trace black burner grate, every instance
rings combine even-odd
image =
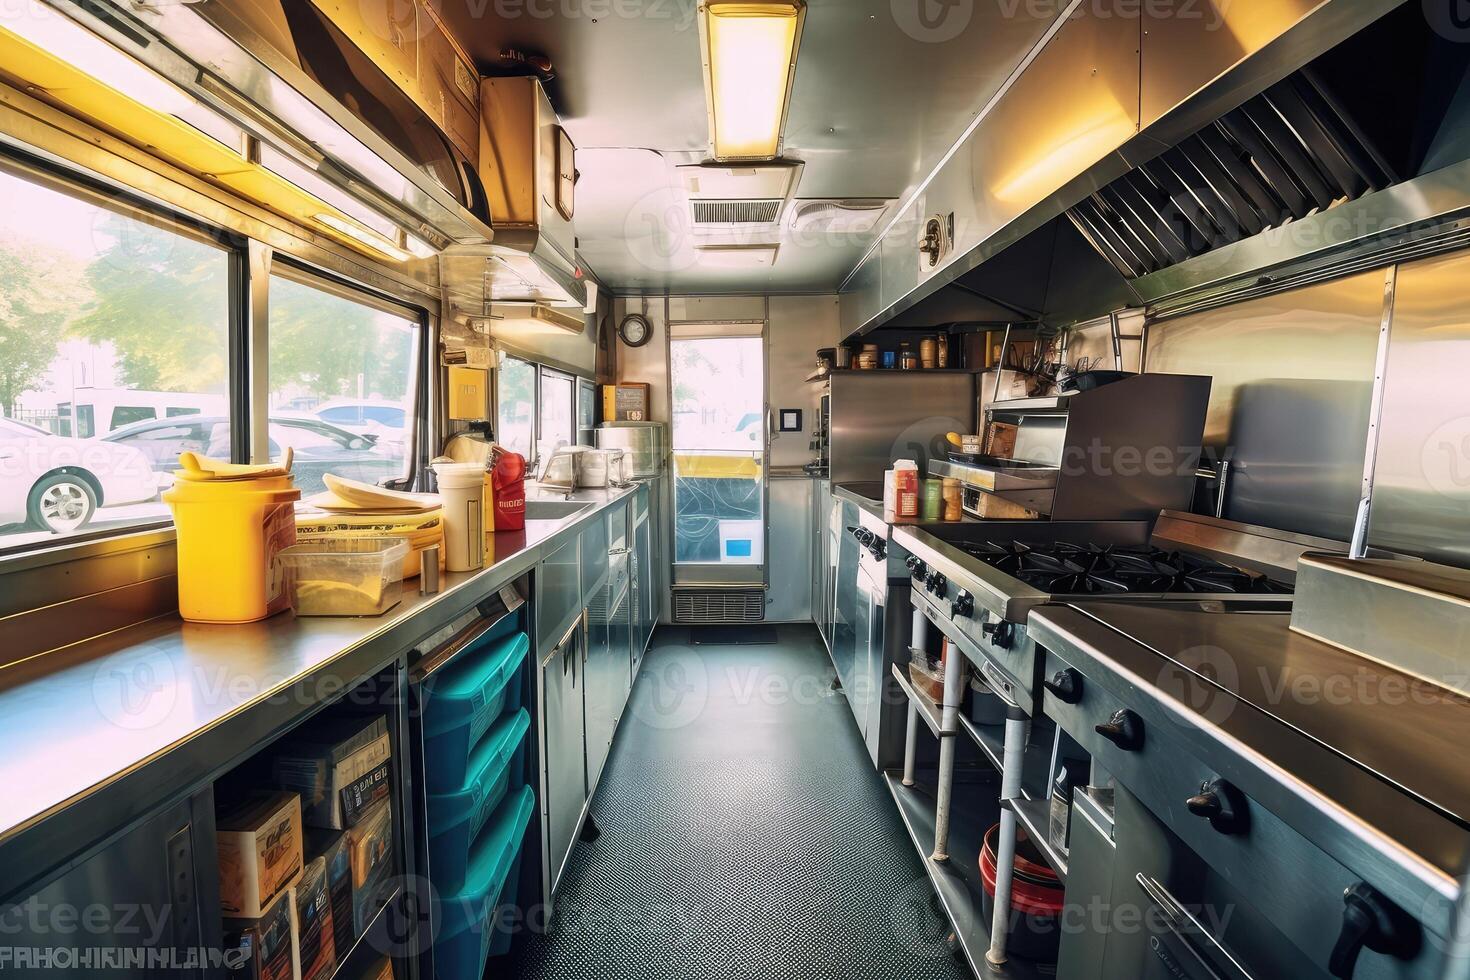
[[[1106,547],[1093,544],[1051,543],[1036,546],[1022,542],[985,542],[969,542],[959,546],[968,554],[1040,590],[1059,595],[1154,594],[1179,593],[1208,594],[1290,594],[1290,587],[1261,575],[1188,552],[1170,551],[1149,547]]]

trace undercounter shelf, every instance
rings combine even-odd
[[[932,700],[915,688],[907,674],[896,662],[892,667],[893,676],[910,701],[917,707],[918,713],[932,733],[937,737],[943,734],[941,713],[942,709]]]
[[[994,777],[979,782],[957,781],[954,787],[948,861],[939,864],[930,858],[934,840],[935,790],[937,774],[930,769],[917,773],[914,787],[905,787],[900,772],[889,771],[883,775],[940,903],[953,928],[961,952],[979,980],[1024,980],[1056,976],[1055,964],[1039,963],[1013,956],[1001,968],[989,964],[985,957],[989,946],[989,924],[983,910],[979,855],[984,833],[999,820],[998,783]]]
[[[1061,881],[1065,884],[1068,872],[1067,856],[1053,846],[1049,840],[1050,801],[1045,799],[1031,799],[1027,798],[1013,801],[1009,804],[1016,814],[1018,823],[1023,829]]]

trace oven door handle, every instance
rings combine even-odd
[[[1192,967],[1203,971],[1202,980],[1255,980],[1254,976],[1157,880],[1141,872],[1136,875],[1136,881],[1159,911],[1168,930],[1193,958]]]

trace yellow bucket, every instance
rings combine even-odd
[[[294,502],[300,499],[300,490],[287,488],[259,488],[254,481],[179,481],[161,496],[173,511],[176,528],[180,616],[188,621],[211,623],[246,623],[266,618],[290,605],[283,570],[275,559],[280,551],[296,542]]]

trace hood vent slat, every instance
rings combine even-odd
[[[1380,155],[1311,73],[1304,69],[1182,140],[1179,144],[1096,191],[1066,212],[1074,225],[1104,258],[1127,279],[1137,278],[1390,185],[1397,179]]]

